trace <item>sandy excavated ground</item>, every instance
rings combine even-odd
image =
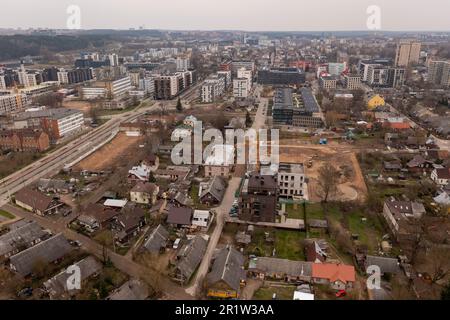
[[[84,113],[84,114],[88,114],[90,109],[93,105],[89,102],[83,101],[64,101],[63,103],[63,107],[67,108],[74,109],[78,110]]]
[[[83,170],[98,171],[110,169],[118,160],[134,151],[137,148],[139,143],[143,141],[143,137],[129,137],[125,135],[125,133],[120,132],[113,140],[101,148],[91,155],[80,162],[75,168],[77,170]]]
[[[319,173],[319,169],[327,162],[332,164],[336,168],[342,172],[347,171],[348,178],[343,177],[338,187],[338,194],[334,195],[334,200],[346,201],[353,200],[363,201],[367,194],[367,188],[358,162],[354,151],[350,150],[338,149],[328,146],[306,145],[285,145],[281,144],[280,149],[280,162],[300,163],[304,163],[306,175],[309,180],[308,188],[310,201],[316,202],[321,201],[321,197],[317,192],[317,186]],[[312,159],[313,163],[311,168],[307,168],[307,162]]]

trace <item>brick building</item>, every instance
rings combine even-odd
[[[47,150],[50,146],[50,140],[48,134],[40,130],[26,129],[16,129],[14,130],[4,130],[0,131],[0,148],[3,150],[22,151],[41,152]]]

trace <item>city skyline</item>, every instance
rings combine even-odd
[[[282,0],[277,3],[275,9],[273,3],[267,0],[250,0],[243,3],[236,0],[229,0],[226,6],[218,7],[217,2],[202,0],[186,1],[176,0],[166,3],[152,1],[145,3],[139,0],[129,0],[126,7],[122,3],[99,0],[94,2],[85,0],[71,1],[64,0],[56,2],[48,0],[41,1],[38,8],[29,0],[21,0],[2,4],[2,9],[6,12],[20,12],[21,19],[17,19],[17,15],[3,16],[0,24],[0,28],[42,28],[61,29],[66,28],[66,23],[69,16],[66,11],[70,5],[78,5],[81,10],[81,29],[124,29],[137,28],[169,30],[204,30],[270,31],[361,31],[368,30],[366,25],[369,15],[366,11],[369,6],[376,5],[381,9],[381,31],[450,31],[450,22],[446,17],[446,12],[450,12],[450,3],[445,4],[438,0],[429,0],[426,7],[440,9],[433,12],[433,17],[426,17],[419,1],[409,1],[401,0],[394,3],[386,0],[379,0],[375,3],[370,0],[361,0],[356,4],[349,0],[342,1],[338,4],[330,0],[314,3],[303,1]],[[408,15],[400,14],[407,8]],[[102,15],[97,14],[101,11]]]

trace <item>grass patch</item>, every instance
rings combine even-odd
[[[305,233],[299,231],[277,230],[275,233],[275,253],[276,257],[285,259],[294,260],[305,260],[303,244],[303,240],[305,239]]]
[[[253,297],[254,300],[272,300],[274,292],[275,294],[276,292],[276,299],[279,300],[292,300],[295,289],[295,286],[282,286],[278,287],[273,286],[269,287],[263,287],[256,291]]]
[[[325,217],[324,209],[321,203],[308,203],[306,205],[307,219],[324,219]],[[288,218],[297,219],[303,219],[304,217],[304,213],[303,206],[302,204],[298,204],[296,209],[294,209],[294,205],[292,204],[286,204],[286,210],[287,216]]]
[[[14,215],[6,211],[2,210],[0,210],[0,216],[2,216],[8,219],[14,219],[15,217]]]

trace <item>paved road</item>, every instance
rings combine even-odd
[[[158,279],[158,285],[163,293],[171,299],[179,300],[186,299],[192,299],[192,296],[186,294],[182,288],[159,274],[154,270],[145,267],[133,261],[131,257],[119,255],[108,249],[107,254],[116,268],[134,278],[151,279]],[[8,204],[2,207],[5,211],[9,212],[19,217],[28,219],[36,222],[45,229],[51,230],[54,234],[61,233],[68,239],[81,241],[83,249],[101,260],[103,259],[103,246],[88,237],[67,228],[65,221],[58,221],[36,215],[25,211],[10,204]]]

